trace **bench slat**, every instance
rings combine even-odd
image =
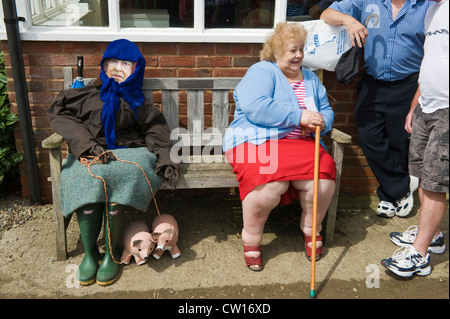
[[[162,90],[162,112],[166,120],[171,131],[179,126],[179,111],[178,100],[179,96],[178,91],[174,90]]]
[[[229,119],[228,117],[229,111],[229,107],[228,90],[214,90],[212,98],[213,106],[212,110],[213,122],[213,127],[216,128],[222,132],[225,132],[225,130],[228,126]]]
[[[236,179],[236,175],[230,170],[228,171],[205,171],[204,174],[200,174],[197,172],[194,174],[190,174],[188,173],[181,175],[177,184],[177,189],[210,188],[239,187],[239,185]],[[163,183],[160,188],[163,189],[169,189],[168,183]]]
[[[204,95],[202,90],[194,90],[188,91],[187,98],[187,107],[188,129],[189,132],[195,134],[201,134],[204,129]]]

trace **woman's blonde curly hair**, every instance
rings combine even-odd
[[[260,61],[265,61],[263,60],[275,62],[276,60],[274,53],[279,56],[282,52],[285,42],[289,40],[293,40],[305,43],[307,35],[307,31],[301,23],[294,23],[282,22],[278,23],[273,33],[266,41],[263,48],[260,52]]]

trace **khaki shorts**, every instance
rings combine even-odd
[[[449,108],[437,110],[433,113],[423,113],[420,105],[415,108],[412,123],[412,130],[409,153],[409,170],[410,174],[421,179],[421,187],[426,190],[434,192],[449,193]]]

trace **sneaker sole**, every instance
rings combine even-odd
[[[430,246],[428,249],[428,251],[433,253],[436,254],[443,254],[445,252],[446,248],[445,244],[442,246]]]
[[[399,217],[406,217],[411,213],[414,203],[413,201],[412,201],[402,206],[407,208],[397,207],[395,211],[395,215]]]
[[[377,215],[384,218],[391,218],[395,216],[395,214],[391,215],[384,213],[378,213],[377,211]]]
[[[436,254],[442,254],[445,252],[446,248],[445,244],[442,246],[432,246],[428,247],[428,252],[430,252]],[[410,245],[412,245],[408,243],[404,243],[399,241],[395,241],[397,240],[393,238],[390,238],[392,242],[396,245],[400,247],[406,247]]]
[[[390,212],[388,212],[385,210],[381,211],[377,209],[376,214],[381,217],[387,218],[391,218],[395,216],[396,215],[395,210]]]
[[[430,266],[425,267],[425,268],[407,272],[403,272],[396,269],[392,269],[388,267],[386,267],[387,269],[391,271],[397,275],[401,277],[407,278],[413,276],[414,274],[420,276],[426,276],[430,275],[431,271],[431,266]]]

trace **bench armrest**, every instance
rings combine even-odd
[[[327,135],[334,141],[338,143],[345,143],[343,144],[351,143],[352,139],[353,138],[349,135],[335,128],[332,128],[332,129]]]
[[[48,149],[52,149],[60,147],[64,141],[64,138],[60,135],[56,133],[54,133],[42,141],[42,147]]]

